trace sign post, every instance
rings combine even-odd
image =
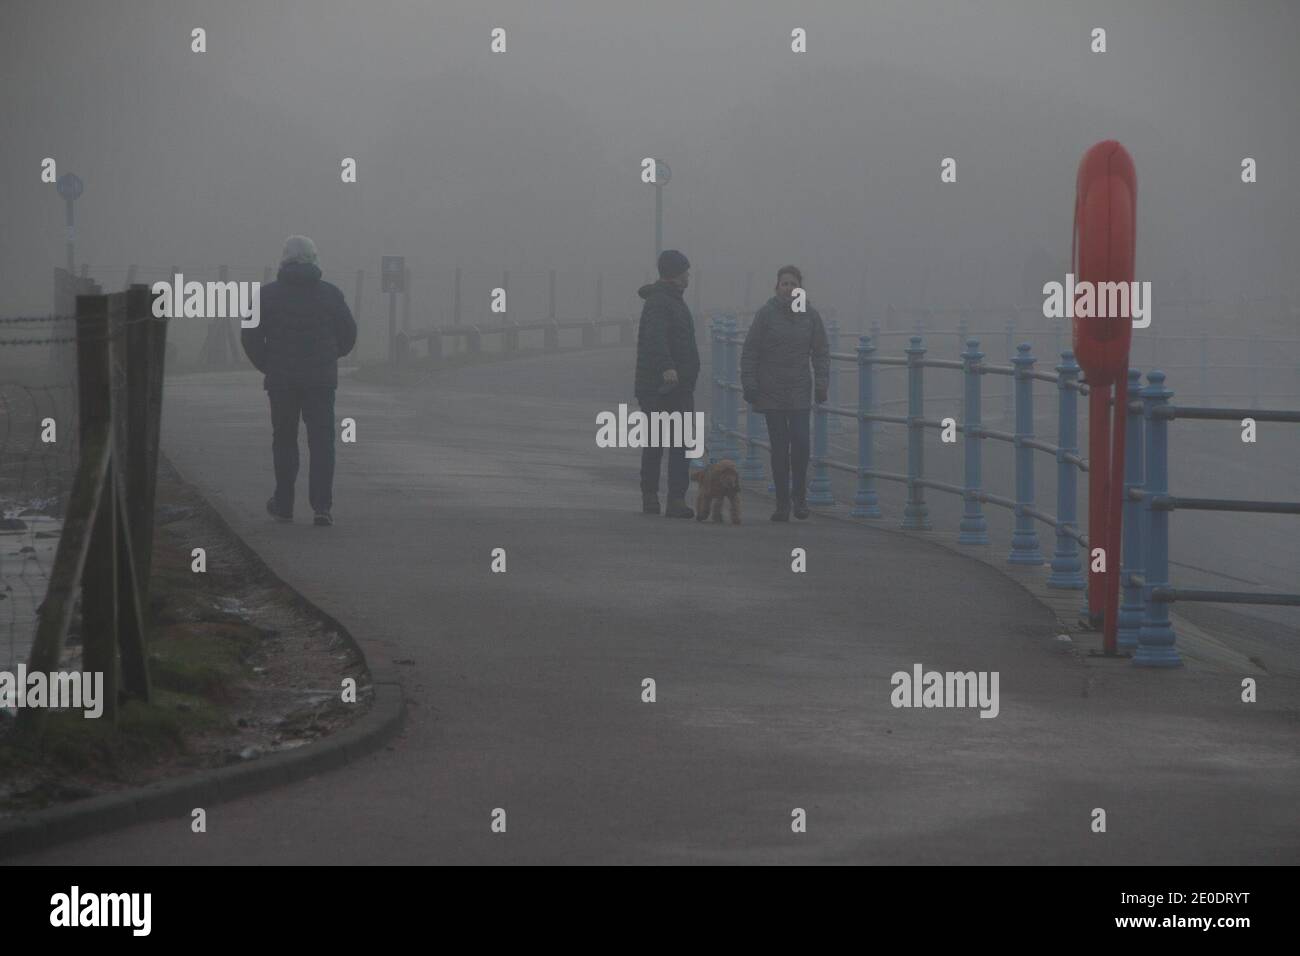
[[[74,202],[82,194],[84,187],[82,180],[74,174],[66,173],[57,180],[56,189],[59,195],[65,200],[66,220],[66,267],[70,276],[75,275],[74,263],[75,259],[74,247],[75,237]]]
[[[389,362],[395,366],[398,360],[397,349],[397,295],[405,291],[406,281],[406,269],[404,256],[382,256],[381,261],[381,291],[389,295],[389,321],[388,326]]]

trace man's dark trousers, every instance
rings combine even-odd
[[[778,503],[787,504],[791,501],[791,486],[793,482],[793,498],[797,501],[804,501],[806,490],[806,474],[810,456],[810,409],[786,411],[767,411],[765,417],[771,443],[771,464],[774,484]]]
[[[299,465],[298,424],[300,417],[306,427],[309,456],[309,501],[315,513],[329,513],[332,508],[332,488],[335,464],[334,431],[335,387],[286,387],[267,389],[271,406],[273,433],[273,456],[276,481],[275,498],[277,508],[285,515],[292,515]]]
[[[653,412],[665,412],[680,411],[683,417],[683,428],[686,427],[685,416],[694,412],[693,392],[676,390],[666,395],[658,396],[644,396],[639,399],[640,409],[648,416]],[[689,467],[684,447],[668,448],[668,498],[684,498],[689,484]],[[664,449],[660,447],[647,447],[642,449],[641,472],[641,489],[644,494],[658,494],[660,471]]]

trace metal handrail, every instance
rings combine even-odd
[[[1035,521],[1052,528],[1057,538],[1047,587],[1077,590],[1086,589],[1079,549],[1090,545],[1077,520],[1078,474],[1090,470],[1078,447],[1077,399],[1092,392],[1071,352],[1063,352],[1055,373],[1037,370],[1029,343],[1020,344],[1010,366],[985,365],[977,338],[968,338],[960,361],[927,358],[923,336],[912,334],[903,357],[878,356],[873,336],[859,336],[855,353],[831,352],[829,402],[815,406],[809,505],[834,505],[828,471],[843,471],[858,477],[851,516],[874,519],[882,518],[875,482],[880,479],[908,486],[901,527],[918,531],[931,528],[925,490],[959,496],[964,502],[959,544],[987,545],[989,541],[982,505],[1004,508],[1016,517],[1008,563],[1023,565],[1048,564],[1039,547]],[[1152,370],[1143,389],[1138,370],[1129,371],[1124,510],[1123,552],[1120,572],[1125,594],[1119,617],[1119,646],[1134,650],[1133,663],[1157,666],[1179,664],[1166,605],[1178,600],[1300,605],[1300,595],[1176,589],[1168,585],[1168,513],[1179,509],[1300,515],[1300,503],[1181,497],[1168,494],[1165,430],[1174,419],[1300,422],[1300,411],[1169,405],[1162,370]],[[744,432],[738,426],[739,337],[734,316],[725,316],[713,324],[714,427],[726,457],[740,458],[743,445],[742,478],[762,478],[764,473],[756,449],[771,447],[759,439],[760,416],[748,413]],[[927,428],[944,428],[945,420],[965,437],[965,475],[961,485],[925,477],[922,436]],[[929,419],[924,414],[924,371],[927,367],[961,371],[965,382],[962,421]],[[981,440],[1000,441],[1015,447],[1015,498],[991,494],[982,488]],[[983,427],[981,383],[986,374],[1012,378],[1014,432]],[[882,472],[873,465],[875,423],[907,426],[907,473]],[[874,399],[875,371],[893,367],[907,368],[907,415],[881,414]],[[1034,434],[1034,382],[1055,384],[1058,394],[1058,442],[1039,440]],[[1056,515],[1040,509],[1033,500],[1033,453],[1053,455],[1058,467]],[[858,422],[858,465],[829,458],[829,424],[845,418]],[[858,408],[835,405],[837,368],[852,361],[858,369]]]

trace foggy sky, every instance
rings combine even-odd
[[[1298,7],[1287,2],[760,3],[378,2],[3,2],[1,16],[0,315],[49,310],[51,267],[64,261],[63,203],[38,176],[46,155],[82,177],[77,256],[97,267],[143,263],[273,265],[285,235],[304,232],[318,241],[327,276],[347,287],[341,269],[376,268],[381,254],[404,254],[416,275],[437,270],[617,270],[636,279],[653,267],[653,189],[638,180],[643,156],[662,156],[674,171],[666,194],[665,244],[683,249],[702,273],[705,304],[737,305],[734,278],[753,269],[759,299],[785,261],[802,266],[813,300],[851,313],[866,269],[866,302],[935,305],[1019,299],[1024,261],[1037,248],[1064,267],[1068,257],[1075,168],[1088,145],[1113,136],[1129,147],[1138,170],[1138,280],[1208,279],[1224,298],[1297,290],[1300,196],[1289,161],[1300,154],[1296,120]],[[1257,158],[1260,182],[1247,186],[1238,179],[1242,156]],[[1089,30],[1107,28],[1109,52],[1089,53]],[[489,53],[489,30],[508,30],[508,53]],[[809,53],[790,53],[790,29],[808,30]],[[957,158],[958,183],[939,183],[939,162]],[[340,183],[340,160],[358,160],[358,184]],[[190,52],[190,29],[208,30],[208,53]],[[610,302],[626,300],[632,278],[606,292]]]

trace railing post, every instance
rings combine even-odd
[[[1025,444],[1026,440],[1034,438],[1033,380],[1030,375],[1036,360],[1031,356],[1031,345],[1026,342],[1017,346],[1017,355],[1011,360],[1016,371],[1013,380],[1015,395],[1015,449],[1016,495],[1015,526],[1008,563],[1020,565],[1042,565],[1045,560],[1040,548],[1033,517],[1024,511],[1034,504],[1034,449]]]
[[[457,326],[461,324],[462,307],[462,268],[458,265],[454,270],[453,324]]]
[[[982,416],[981,399],[982,377],[980,362],[985,356],[979,349],[978,339],[971,338],[966,341],[966,350],[962,353],[964,388],[964,508],[960,526],[958,544],[977,545],[989,545],[986,520],[978,496],[981,490],[982,450]]]
[[[1124,495],[1122,507],[1122,551],[1121,574],[1122,601],[1118,613],[1117,648],[1131,652],[1137,648],[1144,615],[1142,588],[1130,582],[1131,577],[1143,573],[1143,502],[1132,498],[1130,491],[1143,488],[1144,417],[1130,408],[1126,417]],[[1138,369],[1129,369],[1127,390],[1131,404],[1141,404],[1141,375]]]
[[[1057,519],[1060,525],[1056,530],[1056,546],[1047,583],[1049,588],[1082,590],[1085,586],[1077,542],[1067,531],[1078,532],[1077,513],[1077,466],[1065,459],[1067,455],[1078,456],[1077,399],[1077,386],[1080,369],[1071,350],[1061,352],[1061,362],[1056,368],[1058,375],[1058,428]]]
[[[1255,369],[1257,365],[1262,364],[1262,353],[1259,347],[1259,335],[1252,335],[1248,344],[1248,356],[1246,364],[1255,370],[1250,376],[1252,387],[1251,408],[1260,408],[1260,381],[1262,377],[1262,369]]]
[[[839,381],[841,372],[837,367],[836,361],[832,360],[828,362],[828,404],[833,407],[838,407],[839,403],[837,399]],[[840,331],[838,319],[833,318],[828,321],[827,331],[829,351],[834,352],[838,350]],[[833,420],[828,418],[827,423],[828,431],[838,433],[842,431],[842,425],[837,415]]]
[[[1005,348],[1008,362],[1014,364],[1016,353],[1014,341],[1016,330],[1016,314],[1013,308],[1010,318],[1006,321],[1005,332]],[[1004,397],[1003,414],[1003,421],[1008,423],[1013,420],[1014,412],[1013,400],[1014,390],[1014,379],[1008,379],[1008,386]]]
[[[873,366],[871,360],[876,349],[870,336],[860,336],[857,348],[858,364],[858,481],[851,516],[865,518],[882,518],[873,476],[866,473],[874,468],[874,422],[864,417],[872,413],[873,401]]]
[[[806,503],[811,506],[831,506],[835,504],[828,467],[826,461],[828,454],[828,416],[825,403],[821,404],[814,403],[813,422],[812,474],[807,486]]]
[[[923,487],[915,482],[924,477],[923,372],[922,360],[926,352],[922,337],[918,335],[910,337],[910,346],[906,349],[908,378],[908,500],[900,527],[911,530],[931,530]]]
[[[1208,381],[1208,334],[1202,331],[1200,342],[1200,400],[1207,403],[1210,401]]]
[[[747,480],[761,481],[765,475],[759,448],[754,442],[758,437],[758,423],[761,419],[761,415],[750,406],[746,406],[745,413],[746,424],[745,431],[747,440],[743,462],[740,465],[740,476]]]
[[[710,462],[715,462],[725,457],[724,451],[725,439],[723,432],[725,425],[725,394],[723,386],[723,365],[724,361],[723,322],[722,317],[714,316],[709,323],[712,391],[711,398],[711,419]]]
[[[559,348],[559,329],[557,323],[552,322],[544,328],[544,349],[547,351],[557,351]]]
[[[1147,377],[1149,384],[1141,392],[1144,408],[1145,446],[1145,463],[1143,513],[1145,519],[1142,537],[1146,557],[1142,598],[1145,610],[1133,663],[1140,666],[1173,667],[1182,663],[1175,647],[1175,635],[1169,619],[1167,602],[1153,600],[1152,593],[1155,588],[1168,586],[1168,511],[1154,507],[1154,497],[1168,495],[1167,419],[1156,414],[1174,394],[1164,387],[1165,375],[1161,370],[1152,370]]]
[[[735,389],[731,387],[738,383],[738,350],[736,340],[737,321],[735,315],[728,315],[724,320],[724,331],[725,381],[728,387],[724,391],[725,426],[724,443],[725,457],[734,461],[738,456],[739,440],[735,434],[738,430],[738,398]]]

